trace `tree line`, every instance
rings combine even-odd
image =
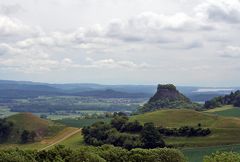
[[[143,125],[138,121],[130,122],[127,116],[123,114],[115,114],[114,118],[112,119],[110,123],[99,122],[92,124],[94,125],[88,126],[83,128],[82,133],[84,137],[84,143],[95,146],[100,146],[104,144],[111,144],[115,146],[119,146],[127,149],[138,148],[150,148],[165,147],[166,145],[163,139],[163,136],[185,136],[189,137],[194,136],[205,136],[211,133],[210,129],[206,128],[206,129],[202,128],[200,123],[197,128],[186,126],[178,128],[169,128],[157,127],[152,123],[146,123]]]
[[[0,162],[187,162],[184,156],[179,150],[175,149],[164,148],[152,149],[138,149],[140,148],[129,150],[118,147],[116,147],[109,145],[104,145],[100,147],[81,146],[76,150],[66,148],[60,145],[52,149],[45,151],[21,150],[17,149],[13,150],[0,150]]]
[[[178,136],[176,137],[182,136],[191,137],[196,136],[194,137],[199,136],[206,136],[210,134],[211,132],[212,131],[208,128],[202,128],[200,123],[199,123],[197,128],[192,127],[188,126],[184,126],[179,128],[164,128],[162,127],[158,128],[159,131],[162,135],[167,136]]]
[[[237,92],[232,92],[228,95],[215,97],[214,98],[210,100],[205,102],[204,107],[204,108],[209,109],[219,107],[225,105],[234,105],[236,107],[240,107],[240,90],[235,91]]]

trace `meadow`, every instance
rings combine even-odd
[[[205,112],[218,115],[220,116],[231,117],[240,117],[240,109],[239,107],[235,107],[231,105],[226,105],[228,106],[224,106],[217,108],[212,109],[205,111]]]
[[[236,144],[238,145],[229,145],[219,146],[203,147],[187,148],[181,149],[181,150],[187,158],[189,162],[201,162],[203,161],[203,157],[207,155],[209,155],[218,151],[227,151],[240,152],[240,145]]]
[[[164,110],[160,110],[139,115],[133,116],[129,119],[133,121],[137,120],[143,123],[148,122],[152,122],[156,125],[161,127],[178,128],[182,126],[190,126],[197,127],[198,124],[205,128],[210,128],[211,134],[205,137],[170,137],[164,138],[168,145],[172,145],[176,147],[198,147],[207,146],[224,145],[240,143],[240,137],[239,139],[240,129],[240,119],[227,117],[217,116],[217,115],[185,109],[166,109]]]

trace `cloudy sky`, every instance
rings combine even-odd
[[[0,0],[0,79],[23,80],[62,83],[76,82],[83,83],[126,84],[142,84],[173,83],[179,85],[224,86],[240,86],[240,0],[139,0],[10,0]]]

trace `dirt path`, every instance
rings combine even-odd
[[[80,129],[77,130],[67,135],[55,142],[43,148],[39,149],[39,151],[41,151],[49,148],[63,141],[76,134],[77,133],[78,133],[82,130]]]

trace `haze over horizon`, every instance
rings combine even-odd
[[[0,80],[18,80],[57,83],[89,83],[112,84],[146,84],[169,83],[186,86],[217,86],[221,87],[240,86],[239,64],[240,56],[240,36],[235,33],[240,33],[240,0],[171,0],[167,1],[161,0],[157,1],[151,0],[147,1],[141,0],[106,0],[102,1],[94,0],[7,0],[0,0]]]

